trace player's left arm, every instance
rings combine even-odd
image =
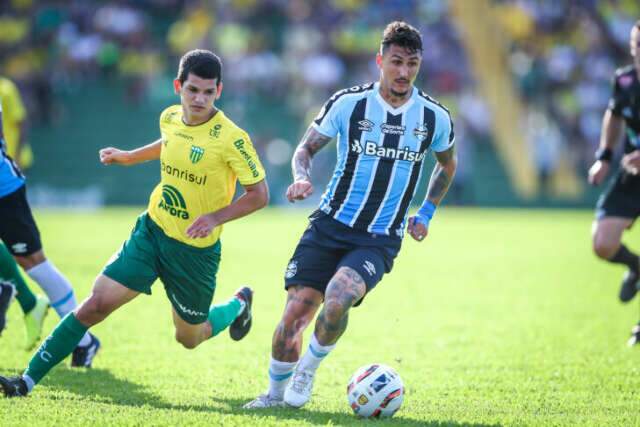
[[[416,215],[409,218],[408,223],[408,232],[416,241],[422,241],[428,234],[429,222],[433,216],[437,207],[446,194],[453,180],[457,167],[457,157],[454,144],[449,148],[440,152],[435,152],[435,156],[437,161],[429,181],[426,197],[423,204]]]
[[[208,236],[214,228],[230,221],[243,217],[264,207],[268,204],[269,198],[269,191],[265,178],[256,184],[242,186],[246,192],[240,197],[229,205],[217,211],[202,215],[195,220],[187,229],[186,234],[191,238],[203,238]]]

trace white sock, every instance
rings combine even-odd
[[[268,395],[272,398],[280,400],[283,400],[285,388],[288,383],[297,362],[285,362],[276,360],[271,357],[269,368],[269,390]]]
[[[28,392],[31,392],[35,385],[35,383],[31,377],[25,374],[22,377],[26,384]]]
[[[317,369],[321,361],[335,348],[336,344],[324,346],[319,343],[314,333],[312,336],[307,350],[298,363],[298,370],[301,370],[315,372]]]
[[[78,344],[79,347],[84,347],[88,346],[91,342],[91,338],[89,333],[88,330]]]
[[[73,310],[77,305],[74,293],[70,283],[48,259],[43,262],[33,267],[26,272],[44,291],[47,295],[51,304],[61,318]]]

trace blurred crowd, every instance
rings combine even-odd
[[[179,57],[187,50],[199,47],[213,49],[224,61],[225,107],[236,121],[259,120],[260,111],[289,118],[282,133],[268,129],[252,137],[268,162],[285,168],[297,139],[323,102],[337,89],[377,79],[374,59],[385,24],[395,19],[404,19],[421,30],[424,40],[423,69],[416,84],[449,107],[454,116],[461,166],[452,198],[460,197],[472,174],[474,151],[491,139],[491,115],[482,98],[476,94],[473,72],[447,2],[436,0],[208,0],[7,0],[0,3],[0,74],[12,78],[22,90],[33,124],[56,126],[56,94],[104,79],[119,79],[127,84],[127,103],[139,104],[175,74]],[[598,138],[602,114],[609,98],[611,74],[617,66],[628,63],[628,31],[640,13],[638,0],[585,1],[493,0],[510,40],[509,67],[523,99],[531,112],[530,120],[545,148],[536,160],[542,170],[555,168],[553,154],[561,144],[570,144],[574,163],[583,169],[590,162]]]
[[[530,108],[532,128],[543,129],[545,151],[551,153],[557,152],[562,144],[567,144],[574,163],[582,173],[593,163],[593,154],[599,141],[602,118],[612,92],[612,80],[615,69],[632,63],[629,51],[630,32],[636,20],[640,18],[640,2],[633,0],[598,1],[594,0],[570,1],[554,1],[519,0],[515,1],[495,1],[502,22],[512,41],[509,65],[519,91]],[[557,166],[552,156],[541,156],[538,160],[540,168],[552,169]]]
[[[270,163],[286,165],[298,137],[325,100],[338,89],[378,79],[374,60],[384,26],[393,19],[405,19],[420,29],[425,37],[424,70],[417,84],[451,108],[456,116],[456,130],[462,145],[468,143],[467,133],[477,133],[480,139],[487,140],[490,126],[481,100],[474,95],[472,76],[456,30],[450,21],[447,4],[439,1],[395,0],[376,2],[361,0],[224,0],[215,2],[194,0],[8,0],[0,11],[0,72],[19,83],[34,122],[55,125],[55,93],[71,90],[81,84],[107,78],[117,78],[126,81],[129,103],[143,102],[159,79],[173,76],[180,56],[187,50],[199,47],[212,49],[223,58],[225,69],[224,80],[229,102],[224,106],[240,124],[258,111],[277,112],[291,118],[296,128],[283,138],[273,132],[253,136]],[[461,185],[469,171],[463,167],[457,180]],[[470,151],[461,146],[461,157]]]

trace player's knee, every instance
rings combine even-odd
[[[345,307],[345,306],[341,301],[336,298],[330,298],[325,301],[323,311],[325,320],[331,323],[339,323],[347,313],[349,307]]]
[[[598,238],[597,235],[593,242],[593,250],[596,255],[600,258],[607,260],[614,256],[618,246],[620,246],[614,242],[611,242],[604,239]]]
[[[285,315],[278,326],[278,330],[281,337],[285,342],[293,342],[297,340],[302,334],[309,322],[303,317],[298,317],[291,315]]]

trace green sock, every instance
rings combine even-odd
[[[234,297],[224,304],[215,305],[211,307],[208,315],[208,319],[212,326],[212,337],[215,336],[228,327],[236,318],[241,308],[241,302],[236,298]]]
[[[55,366],[72,353],[88,329],[77,320],[73,312],[65,316],[43,343],[32,357],[24,374],[29,376],[36,384]]]
[[[16,297],[22,309],[25,314],[32,310],[36,303],[35,295],[31,292],[18,269],[17,263],[6,247],[5,244],[0,242],[0,279],[11,282],[15,286],[17,293]]]

